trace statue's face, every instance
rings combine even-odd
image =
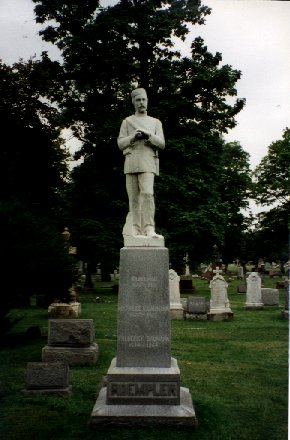
[[[133,98],[133,103],[136,112],[142,114],[146,113],[147,109],[148,101],[147,96],[145,93],[141,92]]]

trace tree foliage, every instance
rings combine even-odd
[[[16,63],[11,67],[0,63],[0,122],[3,139],[0,149],[0,227],[2,259],[1,264],[1,288],[2,288],[0,321],[10,307],[15,306],[15,298],[19,295],[29,297],[35,294],[42,294],[49,297],[65,295],[74,275],[75,265],[64,248],[61,233],[64,227],[63,194],[67,172],[67,153],[61,148],[59,111],[43,98],[54,88],[50,73],[43,63],[30,60],[26,63],[22,62]],[[46,67],[50,66],[54,72],[54,64],[47,60]]]
[[[221,246],[223,260],[229,262],[238,257],[242,254],[244,245],[244,235],[243,233],[248,226],[247,221],[240,209],[247,210],[249,204],[248,199],[250,192],[252,182],[251,182],[249,162],[249,154],[242,149],[241,145],[237,142],[225,143],[221,160],[220,187],[221,199],[225,216],[224,231],[224,240]]]
[[[270,205],[277,202],[280,204],[284,204],[289,201],[290,189],[290,170],[289,166],[290,160],[290,129],[286,128],[283,133],[282,139],[274,142],[268,147],[268,153],[261,161],[254,171],[255,184],[254,189],[254,197],[261,205]]]
[[[184,41],[191,26],[204,24],[210,9],[198,0],[172,0],[162,1],[140,0],[121,0],[113,6],[105,8],[97,0],[33,0],[36,5],[35,10],[38,23],[49,24],[40,32],[44,39],[57,45],[62,52],[63,60],[61,86],[64,93],[59,103],[63,110],[64,121],[72,126],[76,135],[82,140],[83,145],[77,157],[83,157],[84,161],[72,175],[72,193],[75,200],[81,199],[78,212],[74,209],[75,226],[80,230],[82,224],[99,224],[95,229],[100,244],[106,235],[106,246],[101,245],[96,252],[101,258],[115,253],[120,240],[113,234],[120,234],[127,210],[127,201],[124,179],[122,184],[123,157],[116,145],[121,120],[131,112],[130,91],[136,86],[146,87],[149,98],[149,113],[162,121],[166,139],[166,149],[161,156],[161,175],[155,184],[157,204],[156,221],[160,232],[164,233],[174,264],[186,253],[190,254],[191,262],[210,257],[214,243],[224,241],[225,226],[228,214],[224,208],[224,197],[221,193],[223,142],[220,135],[235,126],[235,116],[243,108],[244,100],[237,98],[232,105],[227,98],[236,96],[236,83],[242,74],[228,65],[221,65],[222,57],[220,53],[211,54],[200,37],[191,42],[191,57],[184,57],[174,46],[173,37]],[[110,226],[112,233],[104,232]],[[240,197],[244,201],[245,193]]]
[[[56,210],[60,202],[60,193],[64,186],[67,173],[66,152],[61,147],[60,139],[59,112],[48,102],[44,100],[44,94],[46,90],[45,79],[41,74],[40,67],[42,63],[30,61],[26,63],[17,63],[12,67],[0,63],[0,118],[1,132],[6,134],[6,141],[1,143],[0,154],[0,194],[2,200],[8,200],[15,197],[40,213],[46,214],[52,210]]]
[[[290,228],[289,217],[290,205],[289,201],[290,187],[290,170],[289,166],[290,160],[290,131],[287,127],[283,133],[282,139],[276,141],[271,144],[268,149],[268,153],[261,161],[254,171],[253,197],[262,205],[275,206],[269,211],[263,212],[258,217],[258,225],[252,236],[256,249],[259,253],[258,257],[265,257],[272,261],[280,260],[285,261],[289,258],[289,234]]]
[[[258,215],[258,223],[255,229],[248,232],[247,239],[248,244],[247,247],[248,257],[254,261],[258,261],[259,258],[263,258],[265,261],[274,262],[280,261],[281,262],[286,262],[289,258],[289,230],[290,232],[289,215],[290,205],[289,202],[283,205],[278,206],[268,211],[263,212]]]

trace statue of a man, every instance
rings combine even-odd
[[[154,190],[154,177],[158,172],[158,149],[164,149],[165,143],[161,121],[147,115],[147,107],[148,101],[145,89],[141,88],[137,88],[131,92],[132,102],[135,108],[135,114],[128,117],[122,121],[119,136],[117,142],[125,157],[124,172],[126,176],[126,185],[129,201],[129,207],[132,225],[131,235],[136,236],[159,237],[155,232],[154,213],[155,215]]]

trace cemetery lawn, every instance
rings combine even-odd
[[[237,285],[244,283],[234,278],[229,284],[228,294],[234,317],[232,321],[219,322],[187,320],[183,321],[172,321],[172,356],[176,358],[180,369],[182,386],[189,388],[192,396],[199,425],[196,430],[177,427],[133,428],[113,428],[103,431],[90,431],[88,423],[97,395],[112,359],[116,354],[117,294],[111,289],[112,283],[96,283],[96,292],[80,290],[77,296],[82,305],[82,318],[94,319],[96,339],[99,348],[99,358],[95,366],[70,366],[70,383],[73,389],[72,397],[64,398],[37,396],[26,397],[20,392],[25,386],[25,371],[27,362],[41,362],[41,349],[46,345],[47,311],[34,305],[29,308],[12,310],[12,315],[23,317],[11,330],[8,338],[2,341],[0,353],[0,436],[6,440],[114,440],[130,439],[139,440],[286,440],[288,436],[288,321],[280,318],[285,304],[285,291],[280,289],[280,305],[254,311],[244,309],[245,295],[237,295]],[[210,297],[208,282],[199,278],[193,280],[196,290],[195,296]],[[25,332],[31,326],[40,326],[43,336],[26,337]],[[275,287],[277,280],[264,276],[263,287]],[[100,297],[100,302],[95,301],[96,296]]]

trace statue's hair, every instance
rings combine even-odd
[[[131,92],[132,102],[135,97],[136,96],[141,93],[145,93],[147,97],[147,95],[146,90],[143,88],[137,88],[135,89]]]

